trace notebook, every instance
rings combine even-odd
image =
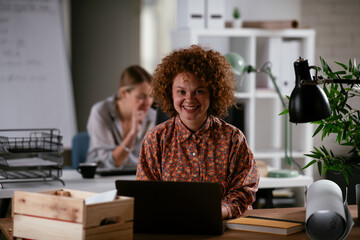
[[[180,234],[222,234],[225,226],[222,219],[221,210],[221,187],[219,183],[199,182],[180,182],[158,181],[116,180],[117,195],[134,197],[134,233],[157,233]]]

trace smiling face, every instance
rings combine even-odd
[[[203,86],[200,80],[195,77],[195,75],[187,73],[179,73],[174,79],[172,90],[172,94],[173,102],[175,109],[178,113],[181,120],[189,129],[195,132],[198,131],[207,118],[207,111],[209,107],[210,103],[210,96],[208,87]]]

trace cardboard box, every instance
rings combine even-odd
[[[130,197],[119,196],[113,201],[101,203],[85,205],[85,199],[97,194],[94,193],[65,189],[56,190],[38,193],[15,191],[13,197],[13,207],[12,212],[14,224],[13,235],[15,237],[33,239],[75,239],[79,240],[108,239],[132,239],[133,235],[134,199]],[[104,222],[113,221],[113,223],[104,225]]]

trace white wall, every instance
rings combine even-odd
[[[356,0],[319,0],[315,1],[311,0],[302,0],[302,14],[304,25],[314,28],[317,32],[316,41],[316,46],[317,66],[319,63],[319,55],[326,59],[331,63],[338,61],[347,63],[350,58],[357,58],[360,62],[360,49],[359,45],[360,39],[360,13],[360,1]],[[333,63],[332,66],[336,66]]]
[[[75,105],[77,112],[78,131],[82,131],[86,130],[86,125],[91,106],[96,102],[116,93],[120,76],[123,70],[130,65],[135,64],[140,64],[140,0],[104,0],[100,1],[96,0],[71,0],[71,21],[72,67],[73,83],[75,98]]]
[[[171,51],[171,45],[170,32],[176,28],[177,2],[183,0],[141,0],[141,41],[141,65],[145,67],[148,71],[153,71],[162,58]],[[232,21],[232,10],[236,7],[241,11],[242,17],[245,21],[272,20],[292,20],[294,19],[300,21],[301,17],[300,0],[270,0],[217,0],[220,1],[225,1],[225,21]],[[271,12],[269,10],[271,6]]]
[[[151,73],[156,67],[156,66],[166,54],[168,54],[171,48],[171,36],[170,31],[176,28],[176,0],[141,0],[140,27],[140,51],[141,65]]]
[[[232,19],[232,12],[234,7],[238,7],[241,13],[243,20],[248,21],[271,20],[291,20],[295,19],[301,21],[301,0],[225,0],[226,2],[225,16],[228,21]]]
[[[316,50],[315,55],[316,63],[311,63],[320,66],[319,56],[322,56],[328,63],[333,70],[341,70],[334,62],[337,61],[347,64],[349,60],[356,58],[359,65],[360,57],[360,49],[359,45],[360,39],[360,33],[359,29],[360,21],[360,1],[356,0],[302,0],[301,4],[303,25],[316,29]],[[347,154],[349,148],[338,145],[335,141],[335,136],[321,140],[319,134],[315,138],[314,146],[319,146],[324,145],[329,149],[330,149],[336,154]],[[352,106],[358,109],[360,108],[360,102],[358,98],[356,101],[352,101]],[[313,175],[318,175],[316,170]]]

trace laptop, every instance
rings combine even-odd
[[[130,175],[136,175],[136,173],[137,169],[97,169],[95,173],[101,176],[113,176]]]
[[[207,235],[222,234],[225,226],[222,219],[221,210],[221,187],[219,183],[199,182],[180,182],[158,181],[116,180],[117,195],[134,197],[134,233],[156,233],[179,234],[205,234]]]

